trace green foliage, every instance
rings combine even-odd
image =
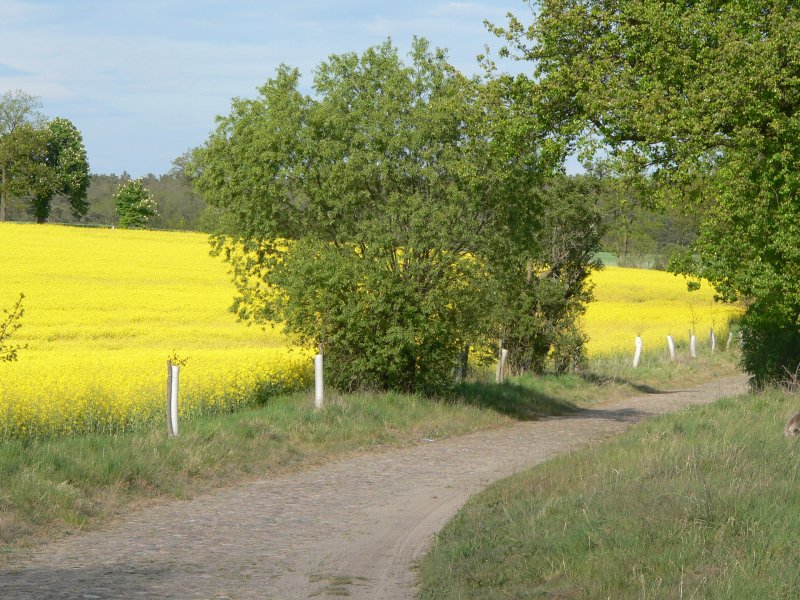
[[[114,196],[117,212],[119,216],[119,226],[123,228],[143,228],[147,226],[149,221],[156,213],[156,206],[149,191],[143,184],[140,179],[123,182]]]
[[[589,167],[589,172],[596,178],[594,196],[596,200],[597,208],[602,215],[605,231],[601,244],[602,248],[616,255],[619,266],[664,269],[674,254],[685,250],[697,239],[701,207],[692,210],[663,202],[650,177],[618,171],[612,159],[594,161]]]
[[[20,294],[20,297],[11,309],[5,309],[2,311],[5,316],[0,321],[0,363],[5,362],[11,362],[17,360],[18,351],[25,348],[27,346],[13,345],[8,341],[13,333],[19,329],[22,325],[21,320],[24,314],[24,309],[22,305],[24,294]]]
[[[742,322],[751,340],[796,334],[800,318],[800,115],[798,111],[800,79],[800,9],[793,3],[781,1],[668,2],[629,0],[611,3],[602,1],[545,0],[537,3],[535,21],[529,28],[513,17],[506,28],[493,28],[510,42],[512,52],[536,62],[537,85],[529,95],[539,114],[567,140],[581,140],[588,153],[604,142],[629,173],[648,173],[663,199],[702,209],[705,214],[690,255],[672,265],[676,271],[709,279],[725,300],[745,299],[758,314]],[[758,383],[770,378],[784,368],[793,372],[800,363],[799,342],[777,344],[783,354],[771,357],[779,368],[767,367],[749,352],[762,345],[745,344],[745,364]]]
[[[59,195],[66,197],[74,215],[78,219],[85,215],[88,209],[86,198],[89,181],[89,167],[81,134],[69,120],[62,118],[55,118],[46,125],[46,151],[42,162],[47,168],[48,176],[36,185],[31,203],[32,212],[38,223],[46,222],[50,214],[53,197]]]
[[[190,181],[178,167],[165,174],[157,175],[149,174],[141,178],[143,185],[150,191],[152,199],[157,204],[156,213],[148,222],[148,227],[154,229],[205,231],[212,231],[216,229],[217,215],[212,213],[198,194],[194,194]],[[90,174],[86,201],[88,209],[85,215],[79,219],[75,217],[68,205],[57,196],[51,206],[50,220],[62,223],[70,223],[77,222],[110,226],[117,223],[118,217],[115,204],[114,195],[121,185],[131,180],[131,176],[125,172],[120,175],[112,174]],[[12,208],[9,213],[11,220],[21,220],[25,218],[24,211]]]
[[[159,175],[149,174],[141,177],[142,184],[149,190],[156,205],[156,214],[147,222],[150,229],[184,230],[213,232],[225,227],[219,223],[226,218],[216,207],[209,207],[198,194],[193,191],[191,182],[183,172],[183,156],[174,160],[174,167],[167,173]],[[68,224],[75,223],[111,226],[118,222],[114,196],[119,187],[133,178],[126,172],[120,174],[89,174],[86,200],[87,212],[81,216],[73,211],[68,198],[56,195],[50,205],[49,221]],[[29,206],[12,198],[7,209],[7,219],[13,221],[24,221],[30,218]]]
[[[21,90],[4,92],[0,98],[0,138],[12,132],[17,128],[25,124],[36,126],[40,125],[44,119],[43,115],[37,111],[41,106],[40,99]]]
[[[46,131],[29,123],[23,123],[10,132],[0,137],[0,220],[5,220],[12,199],[29,197],[40,186],[48,186],[52,174],[45,164],[47,137]],[[22,201],[22,211],[27,209],[26,203]]]
[[[777,311],[776,302],[756,302],[750,306],[740,322],[743,352],[742,364],[747,371],[753,375],[753,383],[756,388],[762,388],[773,384],[794,383],[800,370],[800,324]]]
[[[41,105],[39,99],[20,90],[13,92],[7,92],[0,96],[0,221],[5,221],[10,197],[27,193],[31,184],[42,175],[38,172],[39,160],[45,142],[40,133],[43,116],[37,111]]]
[[[228,234],[217,237],[217,248],[231,264],[240,294],[235,307],[240,317],[282,322],[303,343],[322,344],[326,355],[326,378],[343,390],[358,387],[428,390],[451,382],[456,354],[468,343],[477,343],[493,330],[491,304],[498,282],[492,279],[492,264],[531,254],[537,242],[540,201],[535,192],[544,174],[561,159],[561,147],[542,139],[513,97],[519,81],[508,78],[484,82],[467,79],[448,65],[442,51],[431,51],[426,41],[416,39],[410,65],[404,65],[389,42],[360,54],[335,55],[317,68],[312,99],[299,91],[299,72],[284,66],[261,88],[258,100],[234,100],[231,115],[220,119],[218,129],[195,155],[189,171],[206,202],[223,212]]]
[[[582,366],[586,336],[580,331],[578,320],[593,297],[588,279],[592,270],[600,267],[600,262],[594,260],[603,232],[600,215],[594,204],[597,194],[598,180],[589,176],[577,177],[558,176],[548,181],[540,192],[540,229],[534,254],[517,255],[506,261],[495,261],[501,271],[498,275],[501,293],[499,321],[504,324],[504,346],[510,351],[509,358],[512,371],[544,372],[548,356],[556,372]]]
[[[69,120],[58,117],[47,123],[37,111],[40,100],[21,91],[4,93],[0,100],[0,221],[6,220],[9,209],[9,202],[12,197],[24,199],[27,211],[35,216],[38,222],[44,222],[49,218],[53,196],[65,196],[76,219],[82,217],[88,209],[86,195],[89,179],[86,153],[80,133]]]

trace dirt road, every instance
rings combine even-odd
[[[679,392],[651,394],[610,404],[572,416],[519,424],[409,448],[344,458],[310,470],[222,490],[187,501],[175,501],[132,514],[107,529],[67,538],[39,550],[34,556],[0,569],[0,599],[200,598],[266,598],[283,599],[340,597],[401,600],[414,597],[414,562],[422,556],[433,536],[469,497],[493,481],[578,447],[616,433],[643,417],[744,392],[744,377],[729,377]]]

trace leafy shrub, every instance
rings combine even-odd
[[[772,302],[759,302],[751,305],[742,317],[740,322],[743,340],[743,348],[742,365],[747,372],[751,374],[751,380],[755,388],[762,388],[770,384],[786,382],[792,379],[800,366],[800,327],[796,319],[787,318]]]
[[[141,180],[137,179],[122,183],[114,197],[117,212],[119,216],[119,226],[123,228],[142,228],[146,227],[151,218],[156,215],[156,204],[147,188],[145,188]]]

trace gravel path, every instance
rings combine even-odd
[[[280,599],[340,597],[401,600],[414,597],[414,562],[421,558],[434,535],[470,496],[495,480],[621,431],[640,418],[745,392],[746,383],[743,376],[722,378],[684,391],[651,394],[612,403],[571,416],[528,422],[403,449],[355,456],[297,473],[217,491],[186,501],[174,501],[131,514],[105,529],[60,540],[0,570],[1,599],[212,598],[269,598]]]

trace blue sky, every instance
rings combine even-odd
[[[502,44],[484,29],[483,19],[503,24],[509,11],[528,21],[531,10],[525,0],[483,0],[456,2],[433,0],[375,1],[358,0],[281,2],[246,0],[150,0],[126,1],[105,0],[0,0],[0,92],[21,89],[42,99],[42,111],[48,116],[69,118],[82,133],[93,173],[163,174],[169,170],[173,159],[207,139],[216,115],[228,113],[231,97],[254,97],[257,89],[282,62],[299,68],[309,86],[314,67],[331,54],[352,51],[359,52],[390,37],[402,51],[408,51],[413,34],[428,38],[435,46],[448,48],[451,63],[466,73],[479,72],[475,57],[487,44],[496,51]],[[521,63],[506,64],[507,69],[528,69]]]

